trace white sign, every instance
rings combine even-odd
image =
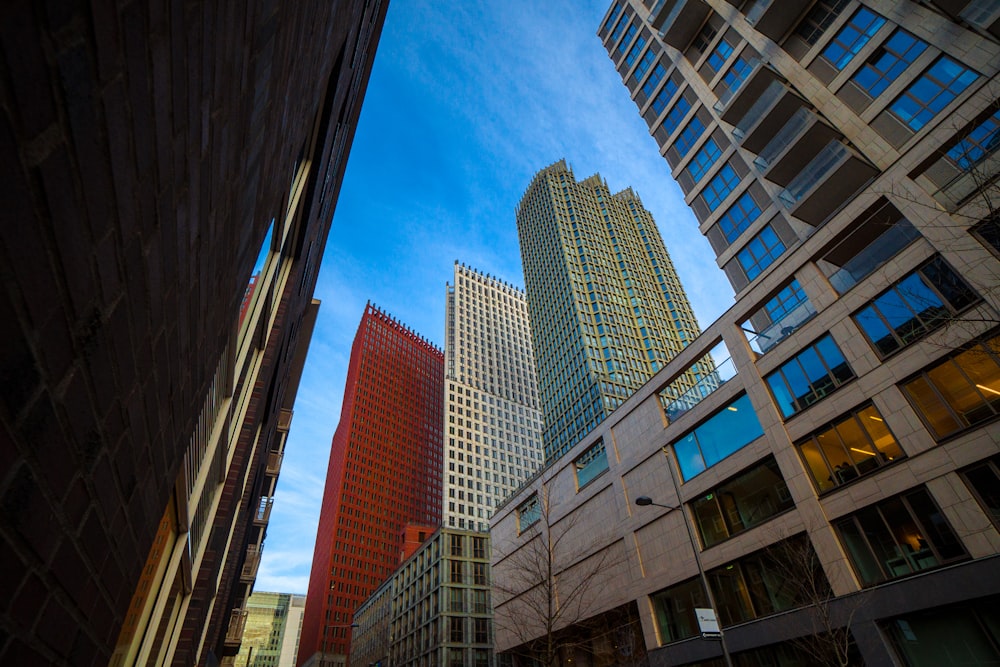
[[[696,615],[701,633],[706,637],[721,637],[721,631],[715,610],[711,608],[695,608]]]

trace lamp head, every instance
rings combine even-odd
[[[647,496],[639,496],[634,501],[637,506],[648,506],[654,504],[651,498]]]

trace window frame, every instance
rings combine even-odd
[[[851,77],[851,81],[871,98],[875,99],[880,95],[914,63],[928,49],[928,44],[902,28],[897,28],[866,60]],[[870,82],[864,84],[862,80],[871,78]]]
[[[965,67],[949,57],[942,54],[890,104],[887,108],[889,112],[914,132],[918,132],[946,108],[981,77],[974,69]],[[940,67],[955,66],[959,73],[947,80],[937,75],[934,71]],[[913,92],[920,86],[935,86],[937,92],[929,97],[923,90],[920,95]],[[952,87],[957,83],[962,84],[956,90]],[[967,74],[972,76],[966,79]]]
[[[785,245],[771,225],[767,224],[742,248],[737,253],[737,260],[744,272],[748,280],[753,281],[775,262],[787,249]],[[771,237],[772,244],[768,245],[768,240],[764,237]]]
[[[834,339],[827,333],[802,348],[795,354],[782,363],[763,378],[772,396],[772,400],[785,420],[790,419],[829,396],[841,387],[856,379],[856,375]],[[809,353],[814,354],[826,372],[825,376],[831,386],[820,391],[807,373],[801,359]],[[793,364],[797,366],[799,373],[811,390],[801,398],[815,397],[809,403],[798,406],[800,397],[796,396],[785,370],[791,368]],[[850,375],[841,380],[832,371],[841,364],[832,365],[830,361],[825,358],[819,346],[827,341],[838,354]],[[787,394],[790,407],[794,408],[792,412],[786,414],[771,378],[779,378]]]

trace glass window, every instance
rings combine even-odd
[[[599,475],[608,469],[608,460],[603,440],[601,439],[591,446],[579,457],[574,462],[578,489],[582,488]]]
[[[682,475],[686,481],[737,451],[762,435],[763,431],[747,396],[742,395],[725,408],[717,412],[693,430],[674,443],[674,449]]]
[[[937,438],[943,438],[966,428],[991,420],[1000,413],[1000,335],[990,340],[978,343],[956,353],[924,371],[902,385],[904,393]]]
[[[610,42],[613,46],[615,44],[624,32],[629,23],[624,17],[615,27],[614,31],[612,33]]]
[[[719,171],[709,182],[702,191],[701,196],[708,207],[709,211],[714,211],[736,187],[741,182],[731,165],[726,163]]]
[[[963,171],[968,171],[1000,146],[1000,110],[997,110],[983,122],[977,126],[967,135],[947,152],[947,156]]]
[[[685,156],[690,149],[702,135],[705,129],[705,126],[699,117],[695,114],[679,135],[674,144],[675,148],[681,157]]]
[[[884,419],[874,406],[869,405],[851,412],[797,444],[799,450],[820,492],[825,492],[859,477],[872,472],[889,463],[905,456],[899,445],[885,424]]]
[[[624,37],[619,44],[617,48],[619,54],[624,54],[629,44],[637,33],[637,27],[633,24],[628,26]]]
[[[700,579],[691,579],[654,594],[652,599],[662,644],[667,644],[691,637],[700,635],[695,609],[708,607],[707,598]]]
[[[827,335],[815,342],[770,374],[765,379],[782,414],[787,418],[813,404],[827,395],[835,389],[854,377],[851,370],[831,337]]]
[[[463,556],[463,536],[459,534],[450,534],[450,552],[452,556]]]
[[[870,586],[888,580],[906,576],[950,562],[967,558],[966,553],[954,533],[926,490],[920,488],[873,505],[834,523],[849,557],[863,585]]]
[[[972,228],[971,232],[980,239],[982,243],[999,255],[1000,255],[1000,214],[994,214],[994,215],[982,221]]]
[[[723,77],[723,84],[730,94],[734,93],[742,84],[749,75],[753,68],[753,64],[745,57],[741,55],[732,65]]]
[[[662,124],[668,134],[672,134],[680,124],[681,120],[687,115],[691,108],[691,104],[686,98],[682,96],[677,101],[672,108],[667,114]]]
[[[749,280],[753,280],[776,259],[784,252],[785,247],[769,224],[743,248],[737,255],[738,260]]]
[[[897,79],[916,58],[927,48],[927,44],[904,30],[898,29],[890,36],[888,40],[873,53],[864,64],[852,77],[852,81],[874,98],[881,94],[893,81]]]
[[[910,613],[884,623],[884,628],[903,664],[909,667],[937,667],[941,665],[1000,665],[1000,597],[995,596],[951,606]]]
[[[520,505],[517,510],[518,518],[519,531],[523,531],[531,525],[538,521],[541,516],[541,509],[539,500],[536,494]]]
[[[959,312],[978,300],[978,296],[950,267],[942,258],[936,257],[923,266],[906,276],[888,290],[877,297],[853,317],[881,357],[888,355],[917,340],[953,317]]]
[[[761,210],[748,191],[737,199],[734,203],[719,219],[719,226],[727,241],[731,243],[760,216]]]
[[[869,42],[872,37],[885,23],[885,19],[867,8],[861,7],[838,32],[823,51],[822,56],[838,70],[843,69],[864,46]]]
[[[662,64],[657,64],[653,69],[651,73],[642,86],[643,91],[647,97],[651,95],[660,81],[662,80],[666,73],[666,70]],[[653,57],[651,50],[647,55]],[[674,91],[676,91],[676,83],[674,86]],[[656,112],[662,111],[662,108]],[[645,61],[646,57],[642,60]]]
[[[732,54],[734,49],[732,45],[727,42],[723,37],[718,43],[709,56],[706,62],[713,72],[720,71],[728,58]]]
[[[809,45],[815,45],[820,38],[848,4],[849,0],[819,0],[795,29],[795,33]]]
[[[769,458],[689,503],[703,544],[706,548],[756,525],[773,516],[794,506],[790,495],[773,456]]]
[[[659,115],[676,93],[678,89],[677,83],[672,79],[668,79],[661,90],[654,99],[651,105],[657,115]]]
[[[628,66],[632,66],[636,61],[645,46],[646,40],[640,36],[636,41],[634,45],[629,51],[625,60]]]
[[[1000,457],[983,462],[965,470],[962,474],[968,484],[973,491],[977,499],[995,526],[1000,528]]]
[[[937,61],[914,82],[889,106],[890,111],[915,131],[919,130],[978,78],[978,74],[945,56],[941,56]]]
[[[462,617],[453,617],[455,616],[449,618],[450,628],[450,641],[454,643],[464,643],[464,623],[465,619]]]
[[[721,155],[722,151],[713,138],[709,138],[699,151],[693,156],[687,168],[694,183],[696,183],[706,174],[715,162]]]
[[[622,7],[616,3],[612,8],[610,13],[604,25],[603,30],[605,31],[609,30],[621,13]]]

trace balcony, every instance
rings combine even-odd
[[[760,98],[766,93],[773,82],[782,80],[778,74],[766,63],[757,58],[753,58],[750,62],[750,71],[736,88],[729,88],[724,83],[716,87],[718,102],[713,106],[723,121],[735,126],[740,126],[743,119],[754,107]]]
[[[813,226],[819,226],[851,196],[877,174],[877,170],[857,155],[846,145],[837,140],[832,140],[793,178],[778,197],[792,215]]]
[[[290,423],[292,419],[293,411],[290,409],[281,409],[279,412],[277,430],[287,434],[290,427]]]
[[[660,398],[668,422],[673,422],[713,393],[736,375],[736,369],[724,342],[720,342],[660,392]],[[725,359],[717,364],[713,359],[721,357]]]
[[[804,300],[788,312],[779,320],[773,322],[763,330],[755,332],[747,327],[749,321],[744,323],[743,330],[748,339],[748,343],[753,351],[759,355],[765,354],[801,327],[804,323],[808,321],[816,314],[816,310],[808,300]]]
[[[241,643],[248,613],[247,609],[241,608],[236,608],[232,610],[224,642],[225,646],[233,646],[238,647]]]
[[[273,505],[274,498],[265,496],[261,498],[252,522],[259,526],[266,526],[269,520],[269,516]]]
[[[828,277],[830,283],[839,294],[843,294],[889,260],[920,235],[908,220],[900,217],[895,223],[887,225],[880,220],[872,220],[858,228],[824,256],[818,264]]]
[[[648,20],[652,28],[658,31],[664,42],[680,51],[686,50],[708,16],[711,11],[710,7],[701,0],[658,0],[652,9]]]
[[[782,187],[787,187],[827,145],[841,137],[839,133],[821,121],[817,115],[807,108],[802,107],[787,120],[785,124],[762,149],[753,163],[768,180]]]
[[[248,545],[245,559],[240,576],[241,581],[247,583],[251,583],[255,580],[260,562],[261,550],[257,545]]]
[[[796,24],[803,13],[810,3],[805,0],[755,0],[745,13],[746,21],[758,31],[776,42],[780,42],[782,37]]]
[[[283,458],[283,454],[279,452],[272,452],[274,451],[268,453],[268,458],[265,470],[266,475],[273,477],[275,477],[279,474]]]

